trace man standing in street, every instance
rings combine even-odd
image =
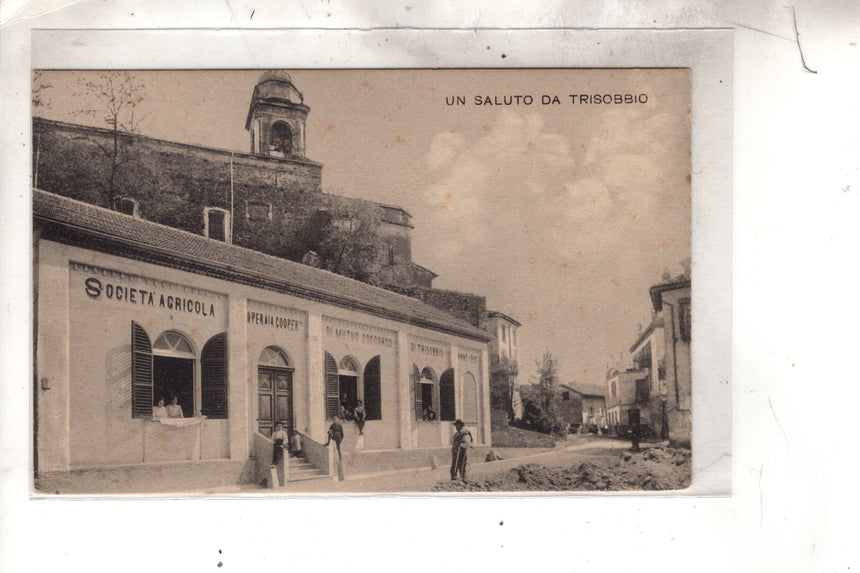
[[[341,445],[344,438],[344,432],[338,415],[335,415],[328,431],[328,438],[325,444],[325,448],[329,446],[330,442],[334,441],[337,451],[338,457],[336,463],[338,481],[344,481],[344,475],[342,462]]]
[[[335,442],[339,460],[342,459],[341,452],[341,444],[344,438],[344,433],[343,428],[340,422],[340,418],[336,415],[335,415],[328,431],[328,438],[324,446],[328,446],[331,441]]]
[[[472,447],[473,439],[469,430],[464,428],[465,424],[462,420],[458,419],[454,422],[456,432],[452,439],[452,449],[451,480],[456,480],[459,473],[461,480],[465,482],[466,467],[467,461],[467,450]]]

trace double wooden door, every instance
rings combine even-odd
[[[258,372],[258,432],[270,438],[277,423],[284,424],[285,429],[290,435],[294,427],[292,374],[292,370],[268,367],[259,367]]]

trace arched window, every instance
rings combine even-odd
[[[364,391],[365,420],[381,420],[381,385],[380,356],[378,355],[369,361],[365,367],[363,381]]]
[[[283,154],[284,156],[288,156],[292,154],[292,131],[286,123],[282,122],[276,122],[271,127],[270,150],[275,153]]]
[[[339,372],[343,374],[352,375],[357,375],[358,371],[358,367],[355,359],[349,356],[345,356],[341,361],[339,365]]]
[[[417,366],[415,367],[416,383],[416,394],[415,398],[416,406],[416,416],[418,420],[429,421],[434,421],[438,419],[438,407],[435,394],[436,378],[435,372],[431,368],[426,367],[418,373]]]
[[[356,359],[350,356],[345,356],[340,362],[338,372],[338,381],[340,401],[340,411],[341,417],[347,420],[352,420],[354,415],[354,409],[359,398],[359,367]]]
[[[454,369],[448,369],[440,376],[439,391],[439,418],[444,421],[454,421],[456,418],[455,391]]]
[[[158,337],[152,346],[153,351],[160,355],[187,357],[193,357],[194,353],[191,344],[181,333],[173,331],[167,331]]]
[[[204,345],[201,355],[201,413],[211,419],[227,419],[228,413],[227,396],[228,392],[227,379],[227,333],[221,333],[214,336]]]
[[[180,333],[175,331],[166,331],[157,338],[152,345],[153,361],[153,383],[154,397],[156,401],[163,399],[168,404],[175,400],[182,408],[182,415],[187,418],[195,416],[194,389],[194,372],[195,356],[193,348],[188,339]]]
[[[258,363],[261,366],[266,366],[278,368],[291,368],[289,357],[279,348],[270,346],[264,349],[261,354]]]

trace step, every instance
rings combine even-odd
[[[289,463],[289,482],[294,482],[325,478],[330,476],[303,458],[290,458]]]

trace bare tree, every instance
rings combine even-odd
[[[107,162],[107,171],[101,183],[111,209],[116,209],[117,195],[116,181],[118,172],[124,164],[133,161],[134,157],[128,148],[128,136],[138,133],[136,110],[145,100],[146,86],[131,72],[110,71],[99,75],[96,79],[83,78],[78,82],[84,91],[77,94],[93,106],[80,110],[75,115],[100,116],[111,132],[107,140],[93,136],[81,136],[94,145],[98,156]]]

